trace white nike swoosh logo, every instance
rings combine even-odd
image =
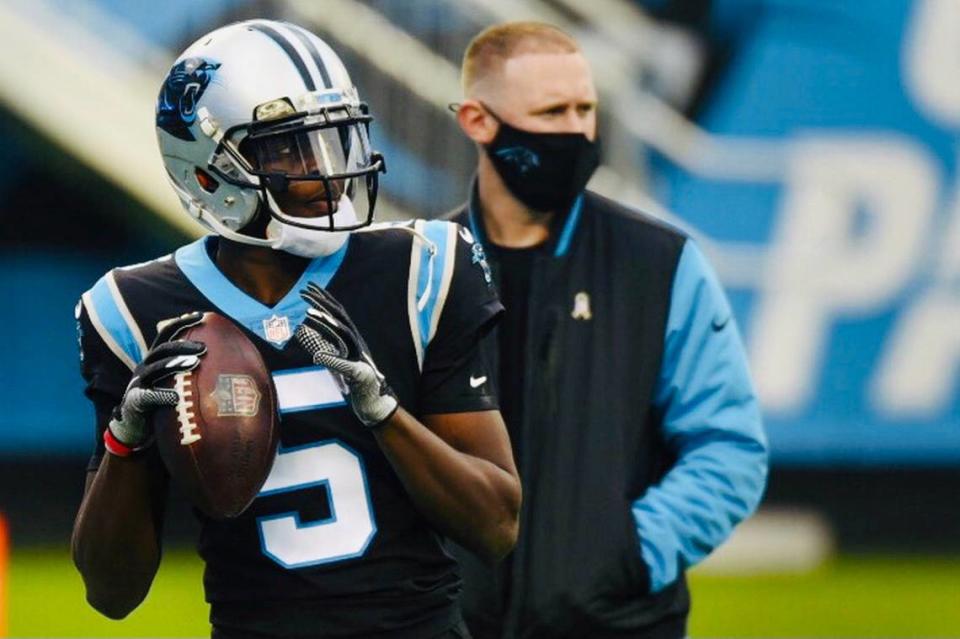
[[[487,376],[483,376],[478,378],[471,376],[469,380],[470,386],[475,389],[483,384],[487,381]]]

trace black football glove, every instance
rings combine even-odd
[[[160,407],[176,405],[180,398],[176,390],[154,387],[157,383],[179,372],[191,370],[199,365],[199,359],[206,351],[205,345],[199,342],[174,339],[178,333],[201,322],[203,314],[195,311],[161,323],[156,337],[144,358],[136,367],[119,406],[115,406],[105,439],[108,451],[121,456],[147,447],[152,443],[152,433],[148,419],[151,412]]]
[[[378,426],[390,418],[398,407],[398,400],[377,368],[361,335],[343,308],[335,298],[319,286],[311,283],[299,295],[310,305],[304,322],[296,329],[296,338],[303,348],[310,353],[315,364],[323,366],[331,371],[347,392],[354,414],[368,427]]]

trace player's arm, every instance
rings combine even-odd
[[[176,404],[176,391],[154,387],[159,381],[177,372],[195,367],[204,350],[202,345],[185,341],[169,342],[178,331],[200,320],[198,313],[167,324],[141,362],[135,368],[125,390],[110,392],[122,377],[117,371],[119,362],[97,342],[88,318],[81,316],[81,344],[84,354],[84,373],[88,383],[88,394],[94,402],[97,414],[98,437],[102,434],[103,448],[98,447],[99,462],[88,474],[84,496],[75,522],[71,543],[73,559],[85,583],[87,600],[96,610],[111,618],[123,618],[145,599],[160,560],[160,536],[166,492],[166,474],[152,444],[149,413],[159,407]]]
[[[344,309],[327,291],[311,284],[301,295],[310,306],[305,320],[297,330],[297,339],[318,364],[334,372],[343,382],[355,414],[371,430],[419,509],[438,530],[462,545],[489,559],[500,559],[516,542],[521,490],[506,430],[498,410],[432,414],[422,422],[398,405],[397,399],[376,366],[364,341]]]
[[[140,604],[148,592],[160,561],[160,536],[166,490],[166,477],[156,455],[151,452],[133,457],[120,457],[110,454],[105,455],[98,468],[88,472],[85,494],[74,525],[72,540],[73,560],[84,581],[88,603],[100,613],[114,619],[122,619]]]
[[[466,548],[489,560],[499,560],[511,551],[517,541],[521,487],[506,429],[499,410],[440,414],[425,416],[422,423],[400,407],[386,423],[374,430],[378,442],[420,510],[438,530]]]

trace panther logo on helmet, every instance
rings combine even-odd
[[[196,105],[212,78],[215,70],[219,68],[221,64],[200,58],[188,58],[175,65],[171,70],[161,89],[157,106],[157,126],[180,139],[193,142],[195,138],[189,128],[196,119]]]

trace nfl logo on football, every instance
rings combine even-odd
[[[289,320],[287,316],[280,316],[274,315],[267,319],[263,320],[263,327],[266,339],[271,342],[281,344],[290,339],[291,335],[290,331]]]
[[[257,388],[256,382],[249,375],[235,374],[222,374],[218,376],[216,388],[212,394],[216,400],[218,406],[217,417],[255,417],[258,413],[261,395]]]

